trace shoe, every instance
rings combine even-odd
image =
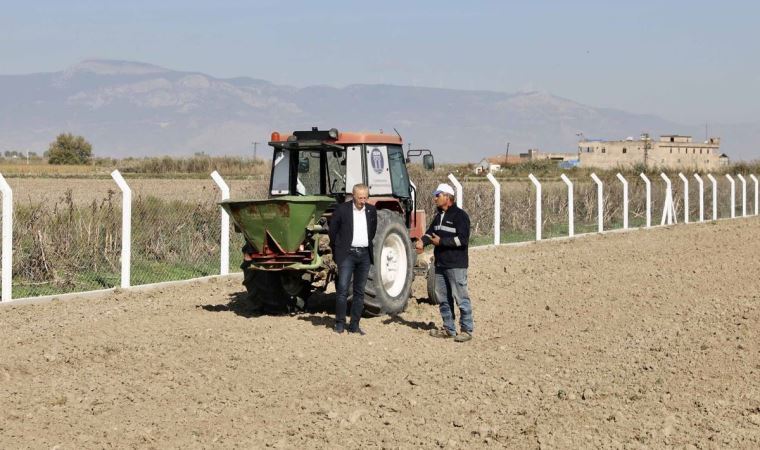
[[[357,327],[356,329],[350,329],[349,327],[348,333],[351,334],[357,334],[361,336],[367,335],[366,334],[361,328]]]
[[[335,332],[339,334],[340,334],[344,333],[345,329],[345,324],[343,323],[336,323],[334,329]]]
[[[430,336],[438,338],[445,338],[443,339],[453,338],[457,335],[453,334],[446,329],[444,328],[439,328],[441,329],[436,329],[430,330]]]
[[[467,332],[461,332],[461,333],[457,335],[454,339],[455,342],[466,342],[472,339],[473,337],[471,333]]]

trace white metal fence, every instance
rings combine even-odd
[[[133,277],[132,240],[133,213],[132,206],[132,190],[127,182],[117,170],[110,174],[121,192],[122,200],[121,216],[120,277],[120,287],[126,288],[131,286]],[[13,190],[0,173],[0,191],[3,197],[2,207],[2,302],[11,301],[13,296]],[[679,202],[682,207],[684,224],[692,222],[689,193],[689,178],[680,172],[679,177],[683,186],[680,199],[674,197],[672,182],[663,172],[661,177],[665,185],[660,225],[678,223],[675,204]],[[225,276],[230,270],[230,227],[228,215],[219,207],[220,215],[219,226],[218,273]],[[486,177],[493,189],[493,244],[502,244],[502,185],[490,174]],[[740,216],[758,215],[758,178],[754,175],[748,175],[754,186],[754,209],[749,202],[746,178],[740,174],[736,176],[741,184]],[[542,216],[542,182],[531,173],[528,178],[535,190],[534,214],[535,218],[535,240],[541,240],[544,223]],[[567,188],[567,236],[574,237],[576,222],[574,192],[575,183],[563,173],[560,178]],[[596,228],[599,233],[604,232],[605,198],[604,182],[595,174],[591,174],[591,180],[596,186]],[[629,228],[629,181],[619,172],[616,176],[622,188],[622,226],[624,230]],[[645,184],[646,208],[644,228],[651,228],[653,211],[652,182],[643,172],[640,177]],[[708,173],[707,177],[711,184],[711,220],[718,220],[718,186],[716,178]],[[694,173],[698,186],[698,213],[696,221],[701,222],[705,220],[705,192],[702,178]],[[215,171],[210,175],[218,190],[218,198],[224,200],[230,198],[230,188],[220,174]],[[730,219],[737,217],[736,190],[734,177],[727,173],[726,178],[730,185],[730,202],[728,206]],[[452,173],[447,176],[454,186],[458,203],[463,206],[466,199],[463,185]]]
[[[665,184],[665,195],[660,226],[678,223],[671,179],[664,173],[659,174]],[[758,197],[759,190],[757,177],[753,174],[748,176],[754,182],[754,210],[748,214],[748,199],[746,178],[739,173],[736,177],[742,182],[741,208],[741,218],[750,215],[758,216],[760,203]],[[542,216],[542,184],[533,174],[529,174],[529,178],[535,189],[535,240],[541,240],[543,223]],[[590,176],[597,187],[597,228],[599,233],[604,232],[604,182],[593,172]],[[560,179],[567,185],[568,209],[567,207],[568,236],[574,236],[574,217],[573,182],[563,173]],[[615,175],[622,185],[622,229],[629,229],[629,198],[628,181],[620,172]],[[683,183],[682,197],[683,223],[687,224],[692,222],[690,214],[689,179],[682,173],[677,174]],[[646,217],[645,228],[652,228],[652,205],[651,180],[642,172],[639,177],[646,183]],[[709,173],[708,178],[712,183],[712,220],[718,220],[718,195],[717,180]],[[699,204],[698,222],[704,222],[704,191],[702,178],[696,173],[692,175],[697,180],[699,188],[698,200]],[[730,218],[735,218],[737,208],[734,178],[729,174],[725,174],[726,179],[730,182]],[[500,186],[492,175],[488,173],[488,179],[494,186],[494,210],[498,215],[501,205],[501,191]],[[462,186],[453,175],[449,174],[449,178],[455,186],[458,202],[465,197]],[[500,244],[500,222],[495,218],[493,234],[495,246]]]
[[[125,178],[115,170],[108,179],[38,179],[16,178],[0,184],[6,191],[3,197],[5,208],[2,275],[6,277],[4,299],[47,296],[199,278],[210,275],[230,273],[230,266],[239,264],[242,240],[238,235],[231,238],[230,220],[217,205],[218,200],[229,198],[230,187],[217,173],[206,179]],[[238,195],[250,198],[261,198],[263,182],[256,178],[232,180]]]

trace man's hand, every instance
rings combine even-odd
[[[440,237],[433,233],[431,239],[431,241],[433,245],[438,246],[440,245]]]
[[[415,248],[418,250],[422,250],[424,249],[424,245],[421,239],[415,242]]]

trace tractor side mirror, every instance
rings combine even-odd
[[[433,170],[435,167],[434,158],[431,151],[428,149],[411,149],[407,151],[407,156],[406,160],[407,164],[411,163],[412,157],[423,156],[423,166],[425,170]]]
[[[423,166],[425,170],[433,170],[435,167],[434,159],[433,155],[429,154],[423,156]]]
[[[310,162],[309,158],[299,158],[298,165],[298,173],[308,173],[310,169]]]

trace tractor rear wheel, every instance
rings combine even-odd
[[[410,294],[414,275],[413,268],[415,257],[408,231],[400,214],[389,210],[379,210],[377,214],[377,229],[373,246],[374,262],[370,267],[365,293],[365,312],[371,315],[396,314],[405,310]]]

